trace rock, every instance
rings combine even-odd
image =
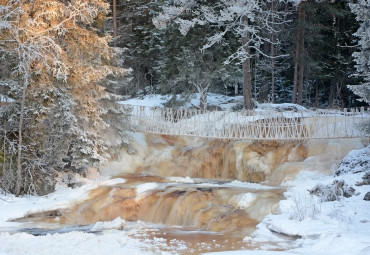
[[[325,202],[326,201],[333,201],[340,200],[341,197],[345,197],[348,198],[354,195],[355,194],[355,190],[354,188],[347,185],[343,180],[339,181],[340,180],[335,180],[332,184],[328,185],[324,185],[320,184],[315,186],[313,189],[309,190],[309,191],[311,195],[315,195],[321,197],[321,200]]]
[[[44,172],[39,171],[35,173],[34,180],[34,187],[37,194],[37,195],[42,196],[46,195],[53,192],[55,189],[56,179],[56,175],[55,171],[52,171]]]
[[[357,173],[364,172],[370,169],[370,145],[365,148],[360,150],[354,150],[349,153],[348,154],[345,158],[343,158],[335,174],[337,176],[348,173]]]
[[[72,171],[68,171],[70,172],[64,172],[60,174],[62,174],[61,178],[63,183],[65,183],[68,187],[73,188],[79,187],[83,185],[85,183],[83,183],[79,180],[81,179],[80,175]]]
[[[365,173],[363,177],[361,178],[364,180],[356,184],[356,186],[369,185],[370,185],[370,171],[366,173]]]
[[[101,176],[99,171],[95,168],[88,168],[84,171],[83,171],[81,175],[85,178],[86,178],[90,180],[96,180],[100,179],[100,175]]]
[[[370,192],[367,192],[365,195],[364,200],[366,201],[370,201]]]

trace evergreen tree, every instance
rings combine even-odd
[[[354,93],[360,97],[359,101],[363,101],[370,104],[370,2],[367,0],[360,0],[355,4],[350,4],[351,9],[356,15],[356,20],[360,22],[360,26],[355,34],[359,39],[358,45],[359,51],[354,52],[353,54],[354,60],[355,58],[357,72],[356,77],[362,78],[363,82],[358,85],[354,85],[348,86]]]
[[[295,21],[290,32],[290,39],[293,43],[290,51],[294,53],[293,63],[294,71],[293,84],[295,84],[292,97],[292,101],[312,106],[331,106],[335,105],[343,107],[349,104],[348,96],[348,92],[345,86],[354,67],[351,63],[351,55],[353,51],[353,38],[352,33],[355,31],[357,24],[345,1],[304,1],[299,6],[300,12],[291,18]]]
[[[109,75],[123,74],[125,70],[115,66],[114,57],[115,53],[108,45],[109,37],[96,34],[97,27],[103,22],[110,6],[102,0],[77,0],[72,3],[56,1],[8,1],[2,0],[3,11],[0,18],[9,24],[0,31],[0,62],[15,72],[2,73],[1,84],[16,102],[8,109],[10,116],[6,121],[10,122],[9,128],[15,127],[15,122],[19,126],[18,139],[18,162],[16,195],[27,191],[27,185],[22,181],[25,174],[33,176],[27,165],[31,162],[42,162],[31,169],[44,171],[49,167],[60,169],[70,169],[78,171],[88,166],[101,163],[111,156],[114,151],[108,151],[108,148],[117,148],[128,142],[124,132],[124,110],[114,103],[114,97],[106,91],[101,82]],[[104,134],[113,136],[108,140],[104,140]],[[120,118],[112,118],[113,115],[120,115]],[[8,133],[15,133],[14,128]],[[25,144],[27,150],[23,150]]]
[[[117,0],[117,37],[115,41],[118,47],[125,49],[122,57],[125,68],[131,68],[132,70],[128,77],[129,82],[119,81],[120,88],[118,88],[118,91],[123,94],[134,94],[139,90],[144,90],[149,87],[155,88],[158,83],[159,78],[155,68],[160,58],[161,50],[160,46],[162,38],[160,36],[160,32],[154,26],[152,22],[152,17],[157,13],[158,9],[157,4],[153,1],[144,0],[134,1],[123,1]]]

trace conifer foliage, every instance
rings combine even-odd
[[[2,70],[0,83],[2,92],[7,94],[16,101],[12,105],[2,110],[3,121],[7,122],[7,133],[12,134],[18,145],[18,155],[15,193],[27,192],[24,179],[33,175],[32,171],[25,172],[26,165],[36,161],[41,163],[31,169],[43,170],[52,168],[57,169],[67,168],[78,171],[89,165],[99,164],[111,156],[112,150],[108,153],[108,148],[117,147],[127,143],[124,133],[124,118],[114,118],[125,113],[114,101],[113,95],[107,93],[104,87],[104,78],[110,75],[121,75],[125,73],[125,69],[118,67],[114,58],[115,52],[108,45],[110,38],[99,31],[109,10],[109,4],[102,0],[45,1],[41,0],[0,0],[0,65],[7,67]]]
[[[355,34],[359,38],[358,47],[359,51],[354,52],[353,54],[354,60],[355,58],[357,72],[356,76],[357,76],[363,79],[363,83],[358,85],[350,85],[349,87],[354,93],[360,97],[359,101],[363,101],[370,104],[370,0],[360,0],[355,4],[350,4],[351,10],[356,14],[356,18],[360,23],[360,27]]]

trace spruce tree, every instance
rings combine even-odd
[[[359,101],[363,101],[370,104],[370,2],[367,0],[360,0],[355,4],[350,4],[351,9],[356,15],[356,20],[360,22],[360,26],[355,35],[359,38],[358,45],[358,51],[354,52],[353,55],[356,63],[356,67],[357,71],[356,76],[362,79],[364,81],[358,85],[350,85],[349,87],[356,95],[360,97]]]

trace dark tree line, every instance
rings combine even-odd
[[[249,79],[251,97],[259,102],[291,102],[313,107],[345,107],[358,105],[357,98],[347,87],[348,84],[358,84],[361,80],[350,75],[356,72],[352,55],[356,50],[357,39],[354,35],[359,25],[346,0],[326,1],[303,1],[297,6],[289,2],[267,1],[262,4],[254,16],[261,19],[244,20],[248,26],[260,28],[259,34],[264,41],[248,45],[248,63],[239,60],[229,61],[231,56],[237,52],[242,40],[248,41],[252,38],[243,37],[231,30],[228,26],[217,21],[202,24],[198,22],[188,28],[185,36],[182,30],[186,22],[205,17],[198,13],[198,6],[213,8],[216,2],[221,6],[223,1],[195,1],[199,4],[177,14],[176,18],[159,28],[153,25],[152,21],[165,12],[165,8],[171,5],[172,1],[160,0],[153,1],[147,0],[133,1],[115,0],[117,4],[117,37],[115,41],[118,47],[125,48],[124,63],[133,69],[129,83],[120,89],[123,94],[147,93],[178,94],[198,91],[194,84],[210,85],[208,91],[227,94],[243,94],[245,80]],[[217,33],[222,34],[223,38],[204,50],[209,40]]]

